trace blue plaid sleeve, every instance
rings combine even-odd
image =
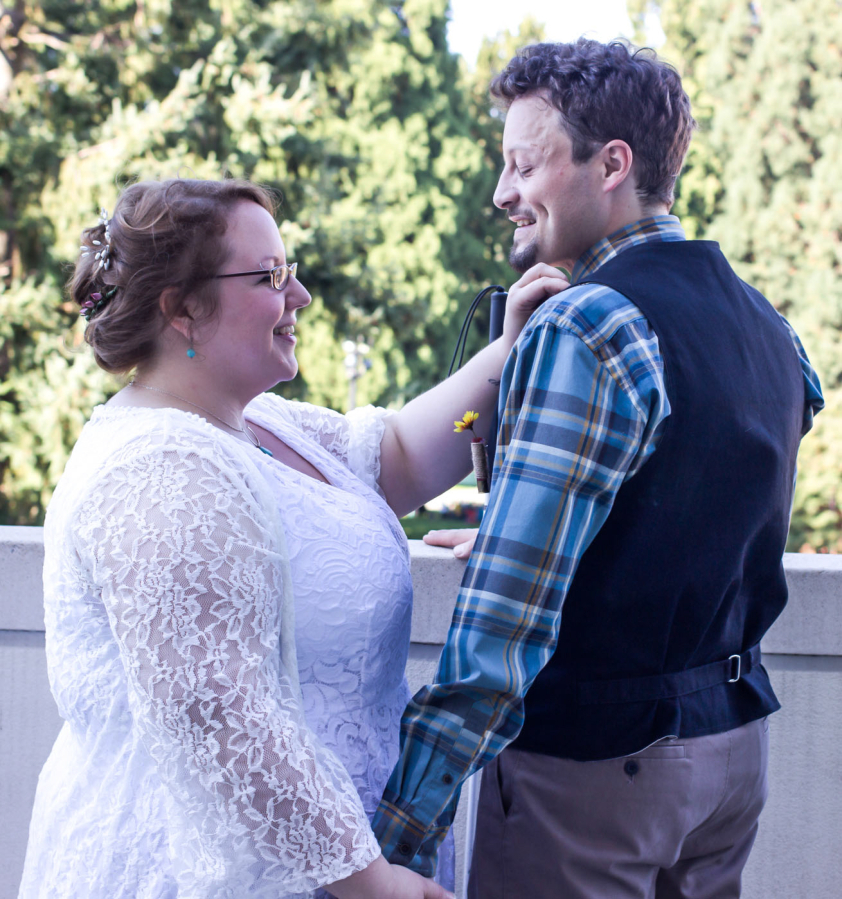
[[[825,404],[818,375],[810,362],[800,339],[792,326],[787,319],[781,316],[782,320],[788,331],[798,356],[803,378],[805,395],[804,416],[802,428],[802,436],[812,429],[815,415],[824,408]]]
[[[547,303],[531,322],[506,365],[501,386],[502,408],[492,495],[463,579],[449,634],[434,683],[417,692],[402,719],[401,754],[372,825],[387,858],[429,875],[433,870],[436,850],[452,822],[459,786],[515,739],[523,723],[523,696],[556,647],[562,604],[580,558],[606,519],[620,485],[641,466],[654,448],[657,428],[668,413],[658,342],[638,310],[606,287],[576,288],[576,305],[564,300]],[[588,303],[604,306],[591,319],[598,327],[579,320]]]

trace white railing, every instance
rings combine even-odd
[[[814,555],[786,555],[785,562],[790,590],[790,603],[763,643],[764,661],[784,709],[771,718],[770,799],[762,817],[759,835],[744,876],[744,899],[836,899],[840,894],[840,859],[842,855],[842,657],[842,556]],[[0,899],[15,899],[37,776],[61,725],[49,690],[45,668],[41,581],[42,538],[40,528],[0,528],[0,854]],[[408,676],[413,690],[428,681],[433,672],[447,629],[463,566],[447,552],[412,541],[412,557],[415,594]],[[470,791],[466,791],[457,819],[457,895],[463,896],[466,833],[470,830]]]

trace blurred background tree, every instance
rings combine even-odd
[[[758,287],[795,326],[821,378],[827,405],[800,451],[798,483],[788,549],[842,550],[842,267],[842,16],[838,0],[629,0],[629,12],[642,30],[645,13],[657,13],[668,42],[658,51],[680,69],[699,124],[684,171],[675,210],[693,237],[717,240],[741,277]]]
[[[349,400],[342,341],[365,342],[371,367],[357,385],[357,403],[396,404],[430,385],[444,373],[465,306],[482,285],[513,280],[506,262],[511,228],[490,202],[499,169],[502,120],[488,100],[487,83],[518,47],[545,37],[539,23],[526,20],[518,33],[485,42],[473,71],[448,50],[446,0],[110,0],[13,2],[0,8],[0,522],[38,523],[79,430],[92,409],[120,385],[97,370],[81,341],[82,325],[62,294],[83,228],[95,222],[100,204],[111,210],[121,185],[142,177],[243,175],[279,191],[282,234],[315,301],[299,320],[301,376],[281,389],[284,394],[343,409]],[[822,378],[828,402],[802,452],[790,547],[842,550],[839,474],[842,467],[842,278],[842,177],[838,165],[842,135],[842,18],[837,0],[628,0],[642,34],[646,14],[658,14],[668,43],[659,51],[681,69],[699,124],[675,207],[691,236],[717,239],[742,276],[758,286],[796,326]],[[471,345],[484,343],[481,315]]]
[[[42,3],[17,2],[0,7],[0,236],[0,520],[9,523],[37,523],[89,410],[120,386],[97,370],[82,342],[82,325],[61,291],[78,251],[79,232],[95,222],[100,205],[112,209],[121,186],[135,179],[183,176],[251,178],[278,190],[283,237],[314,299],[299,326],[301,377],[282,388],[284,394],[343,409],[349,396],[341,342],[359,337],[371,346],[371,368],[358,384],[357,402],[398,403],[435,382],[446,368],[464,308],[481,285],[508,278],[505,220],[493,218],[490,203],[497,161],[477,141],[477,114],[458,59],[446,48],[447,0],[289,0],[280,3],[239,0],[93,0],[77,4],[48,0]],[[472,342],[482,342],[482,320]],[[496,149],[500,133],[486,139]]]

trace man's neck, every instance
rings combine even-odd
[[[643,219],[670,214],[670,206],[664,203],[651,203],[643,204],[635,197],[626,203],[621,204],[609,218],[604,238]]]
[[[652,212],[620,227],[595,243],[579,257],[572,271],[572,283],[577,283],[609,259],[628,246],[651,240],[684,240],[685,236],[678,219],[668,213],[656,213]]]

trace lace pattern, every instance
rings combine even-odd
[[[273,394],[262,394],[249,407],[249,415],[275,417],[286,420],[301,432],[312,439],[350,470],[356,477],[382,497],[383,495],[378,482],[380,467],[380,448],[386,419],[394,412],[369,405],[355,409],[344,415],[328,409],[303,402],[289,402]]]
[[[370,863],[379,853],[360,801],[361,784],[318,739],[303,712],[293,617],[294,579],[279,511],[303,522],[306,490],[290,490],[289,471],[197,417],[174,410],[99,409],[82,434],[49,511],[46,527],[45,598],[51,683],[66,725],[40,780],[21,896],[166,897],[303,896]],[[330,454],[316,460],[338,480],[355,478],[345,464],[366,465],[369,483],[376,483],[382,416],[370,415],[357,426],[270,397],[254,404],[299,429]],[[362,487],[368,507],[369,541],[401,563],[377,588],[404,598],[386,635],[390,641],[408,640],[408,572],[384,501]],[[359,734],[350,753],[358,774],[387,767],[362,761],[375,746]],[[402,679],[393,675],[387,695],[389,708],[404,704]],[[393,652],[391,667],[402,673],[405,653]],[[384,596],[372,602],[373,618],[383,618]],[[397,731],[391,718],[384,730],[394,730],[389,752],[396,751]],[[300,668],[315,679],[316,659]],[[345,508],[350,520],[361,511],[352,503]],[[368,681],[361,673],[354,696]],[[364,570],[363,560],[345,570]]]
[[[412,593],[407,540],[391,509],[374,490],[367,491],[358,480],[375,484],[386,411],[367,407],[345,416],[305,404],[289,403],[267,394],[250,406],[249,413],[258,424],[271,425],[287,444],[306,457],[329,478],[327,485],[278,465],[267,467],[280,492],[301,500],[285,505],[284,526],[289,548],[296,606],[296,641],[305,712],[323,742],[335,752],[351,774],[368,814],[373,815],[398,755],[400,718],[410,695],[404,678],[411,620]]]

